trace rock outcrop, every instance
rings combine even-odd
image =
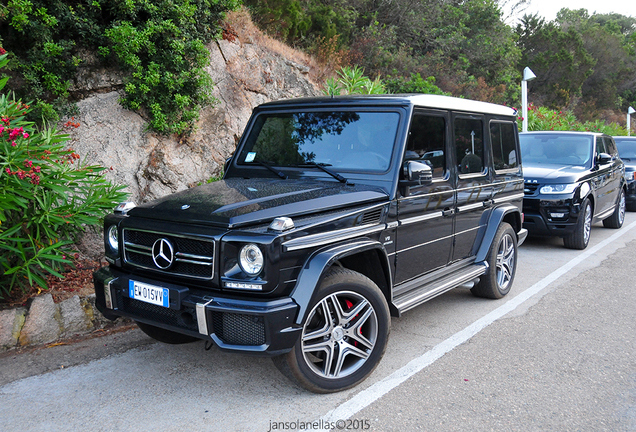
[[[173,136],[168,137],[146,132],[144,119],[139,115],[123,108],[118,104],[119,93],[115,91],[94,94],[78,103],[79,115],[73,120],[80,123],[80,127],[71,130],[71,146],[88,163],[95,163],[111,168],[106,176],[115,183],[126,185],[132,201],[143,202],[185,189],[220,174],[225,160],[231,155],[254,107],[268,101],[296,97],[319,95],[318,87],[309,80],[309,66],[297,63],[269,48],[255,43],[249,35],[242,36],[239,29],[230,37],[209,44],[211,63],[208,70],[215,84],[214,95],[218,104],[203,109],[195,133],[185,139],[179,140]]]

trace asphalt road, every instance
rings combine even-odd
[[[136,329],[78,343],[0,356],[0,431],[71,431],[89,429],[99,431],[249,431],[334,429],[339,430],[511,431],[518,430],[636,431],[636,294],[632,286],[636,251],[636,215],[629,212],[622,230],[604,229],[600,223],[593,227],[591,244],[584,252],[564,249],[559,239],[530,239],[521,247],[515,283],[510,294],[499,302],[474,298],[468,290],[456,289],[425,304],[392,321],[390,342],[382,362],[369,379],[354,389],[331,395],[314,395],[298,388],[282,376],[268,359],[203,350],[203,342],[178,347],[155,343]]]

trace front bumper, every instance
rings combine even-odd
[[[238,299],[223,297],[177,285],[135,276],[134,280],[169,289],[169,308],[163,307],[130,298],[128,292],[130,275],[111,267],[105,267],[94,273],[94,284],[96,295],[96,307],[107,319],[114,319],[120,316],[172,331],[212,341],[223,350],[273,356],[288,352],[295,344],[302,329],[293,323],[298,312],[298,305],[290,298],[260,301]]]
[[[572,198],[564,199],[526,198],[525,197],[523,203],[524,222],[523,226],[533,235],[555,236],[562,237],[568,236],[575,231],[580,211],[580,203],[574,203]]]

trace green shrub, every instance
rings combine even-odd
[[[425,79],[421,77],[420,73],[415,73],[408,79],[398,77],[396,78],[390,78],[385,80],[387,90],[391,93],[397,94],[404,93],[419,93],[426,94],[449,95],[451,94],[441,90],[435,83],[436,82],[435,77],[431,76]]]
[[[327,95],[356,94],[383,94],[387,93],[385,86],[379,76],[373,81],[364,75],[364,70],[357,66],[351,67],[342,67],[337,73],[337,78],[331,78],[326,81],[324,92]]]
[[[586,131],[606,133],[611,136],[623,135],[627,135],[626,128],[614,123],[608,124],[601,120],[584,122],[580,122],[571,111],[554,110],[544,107],[540,107],[530,104],[528,107],[528,131],[548,131],[552,130],[563,131]],[[522,126],[522,117],[519,117],[519,125],[520,131]]]
[[[72,251],[70,247],[78,234],[88,227],[97,225],[103,216],[113,208],[116,203],[124,199],[123,186],[113,186],[103,176],[105,167],[81,164],[79,155],[65,145],[70,138],[51,127],[36,129],[35,124],[25,119],[32,107],[3,93],[0,97],[0,300],[17,288],[25,289],[34,284],[46,289],[46,274],[58,275],[61,264],[70,262],[67,258]],[[0,69],[7,64],[7,53],[0,57]],[[4,88],[6,78],[0,81],[0,91]]]
[[[106,65],[117,65],[126,72],[123,105],[147,115],[151,129],[167,134],[172,133],[182,134],[190,132],[202,106],[211,102],[212,81],[204,69],[209,63],[209,54],[204,46],[221,34],[220,22],[225,12],[239,7],[240,0],[96,0],[81,2],[74,0],[9,0],[5,5],[0,5],[0,34],[5,48],[15,56],[14,73],[20,79],[14,81],[18,96],[36,101],[30,120],[45,118],[57,121],[59,113],[64,111],[70,100],[69,91],[85,53],[96,53],[99,61]]]

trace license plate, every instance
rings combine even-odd
[[[169,306],[169,290],[166,288],[159,287],[144,283],[132,280],[129,280],[129,297],[133,299],[149,303],[168,308]]]

